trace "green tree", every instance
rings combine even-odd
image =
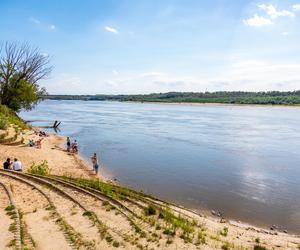
[[[30,110],[39,102],[41,96],[46,94],[46,90],[38,85],[39,81],[46,78],[51,73],[52,67],[49,66],[49,57],[44,55],[36,48],[34,48],[25,43],[26,44],[19,45],[15,43],[7,43],[3,46],[0,46],[0,103],[7,106],[17,112],[23,109]]]

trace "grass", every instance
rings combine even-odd
[[[114,245],[112,246],[118,248],[120,245],[120,243],[116,241],[114,241],[112,245]]]
[[[85,211],[83,214],[83,216],[87,216],[93,223],[93,225],[96,225],[100,234],[103,239],[105,236],[106,235],[111,236],[108,234],[107,227],[104,223],[99,220],[96,214],[92,211]]]
[[[7,117],[0,113],[0,129],[4,130],[7,129],[9,125]]]
[[[6,211],[12,211],[16,208],[15,207],[14,205],[10,205],[6,207],[5,210]]]
[[[68,224],[63,218],[59,217],[58,218],[58,214],[55,212],[53,212],[52,216],[57,216],[56,223],[60,226],[60,228],[67,236],[69,240],[72,244],[74,246],[77,248],[81,248],[79,247],[82,246],[89,248],[94,248],[95,243],[93,242],[83,240],[83,238],[81,234],[75,231],[73,227]]]
[[[164,220],[168,226],[174,228],[174,232],[179,227],[183,232],[183,233],[188,235],[194,232],[195,222],[194,223],[185,218],[181,216],[176,215],[167,208],[163,208],[156,204],[152,204],[146,197],[153,197],[143,194],[145,193],[135,191],[124,187],[117,186],[111,183],[102,182],[98,179],[94,179],[76,178],[69,176],[63,176],[64,180],[73,182],[75,184],[82,187],[86,187],[94,189],[100,191],[109,197],[122,201],[126,198],[132,198],[144,202],[149,205],[144,209],[144,214],[147,216],[153,216],[158,214],[158,218]],[[102,206],[107,206],[107,211],[109,211],[115,207],[109,206],[109,202],[104,201]]]
[[[106,236],[105,239],[108,243],[114,242],[113,241],[113,240],[112,236],[108,235],[110,236]]]
[[[190,234],[194,232],[194,227],[192,223],[188,219],[184,218],[181,215],[177,216],[168,209],[163,209],[163,207],[160,211],[158,218],[162,219],[168,223],[174,228],[176,229],[179,228],[186,234]]]
[[[20,229],[21,241],[22,249],[32,249],[26,244],[31,244],[34,249],[36,246],[36,244],[32,237],[29,234],[27,230],[27,227],[23,218],[23,214],[20,210],[19,212],[20,220]],[[26,242],[25,239],[28,239]]]
[[[226,243],[225,241],[221,247],[221,249],[225,250],[229,250],[233,248],[234,246],[228,242],[226,240]]]
[[[255,245],[254,248],[254,250],[269,250],[267,248],[260,245]]]
[[[39,164],[37,165],[34,163],[31,165],[29,171],[28,169],[28,173],[33,174],[44,176],[49,175],[51,171],[48,165],[48,162],[45,160],[43,161]]]
[[[206,244],[206,234],[202,231],[200,231],[199,233],[198,231],[197,240],[195,244],[196,245],[202,245]]]
[[[147,206],[144,210],[145,215],[148,216],[155,215],[156,214],[156,210],[154,206],[150,204],[149,203],[148,208]]]
[[[171,236],[175,236],[176,232],[175,229],[172,229],[168,228],[164,230],[163,233],[163,234]]]
[[[223,229],[219,231],[219,234],[222,236],[227,237],[228,233],[228,229],[229,228],[225,227]]]
[[[11,123],[11,125],[15,125],[20,128],[23,129],[27,129],[28,127],[26,123],[13,111],[8,108],[8,107],[4,105],[0,105],[0,129],[6,129]]]

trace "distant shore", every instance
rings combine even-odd
[[[235,107],[239,106],[243,107],[247,106],[262,107],[283,107],[300,108],[300,104],[248,104],[228,103],[217,103],[219,102],[211,103],[207,103],[187,102],[156,102],[138,101],[121,101],[122,104],[122,102],[127,103],[131,103],[150,104],[171,105],[175,105],[192,106],[230,106]]]

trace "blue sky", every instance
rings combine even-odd
[[[0,0],[0,41],[26,41],[34,46],[38,46],[42,52],[50,56],[54,69],[50,78],[41,82],[51,94],[92,94],[145,93],[175,91],[206,91],[239,90],[259,91],[264,90],[291,90],[300,89],[300,0],[263,1],[233,0],[88,0],[50,0],[46,1],[30,0]]]

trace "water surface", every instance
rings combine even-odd
[[[183,105],[84,101],[44,101],[31,112],[22,112],[21,116],[27,120],[39,120],[33,125],[43,125],[52,124],[54,120],[62,121],[60,133],[78,140],[80,153],[88,159],[93,152],[100,154],[104,173],[116,177],[121,183],[183,205],[196,209],[212,209],[222,211],[226,217],[265,226],[275,224],[284,229],[300,233],[300,108],[261,106]]]

